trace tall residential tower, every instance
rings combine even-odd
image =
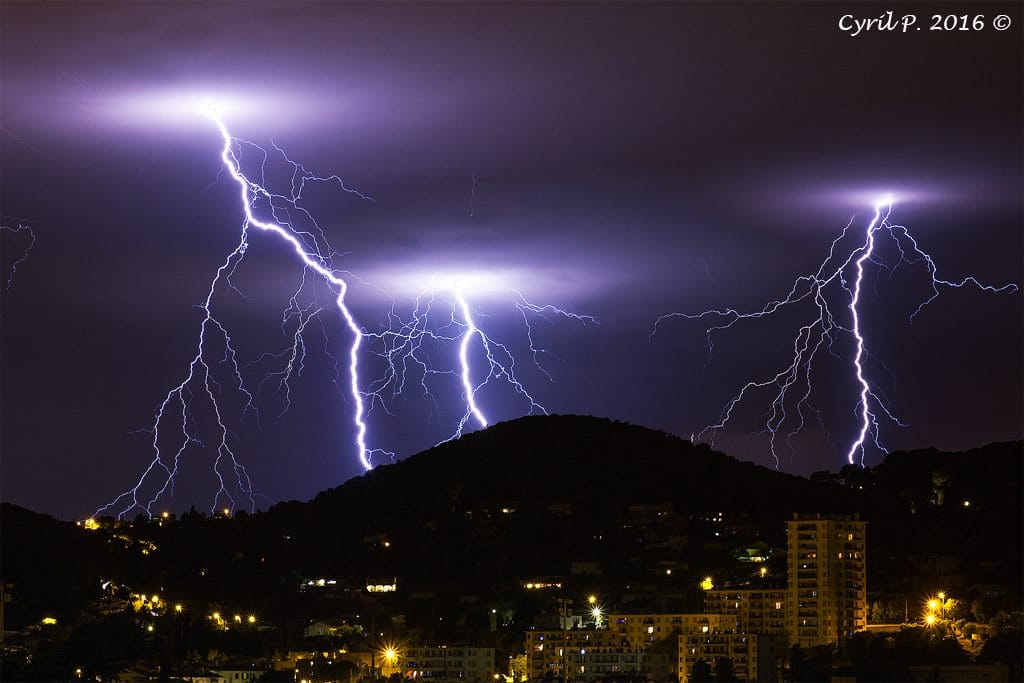
[[[793,520],[787,522],[788,598],[786,602],[786,629],[790,642],[805,647],[820,645],[840,645],[855,632],[866,628],[867,620],[865,540],[867,524],[858,517],[820,515],[801,517],[795,514]]]

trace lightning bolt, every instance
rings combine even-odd
[[[27,236],[28,244],[21,250],[20,255],[12,262],[7,282],[7,290],[9,293],[12,289],[15,277],[18,267],[26,261],[36,242],[37,237],[35,232],[31,225],[26,221],[15,221],[4,218],[4,222],[0,224],[0,231],[4,232],[13,236],[16,241],[20,239],[22,235]]]
[[[888,452],[880,439],[880,418],[903,427],[882,393],[869,379],[864,362],[871,357],[862,327],[862,297],[866,270],[869,264],[892,272],[901,265],[925,264],[931,287],[930,296],[918,305],[910,317],[910,323],[946,288],[972,287],[987,293],[1011,293],[1019,291],[1017,284],[989,285],[970,275],[957,281],[940,278],[934,259],[922,249],[906,227],[889,222],[894,200],[888,197],[878,203],[861,239],[856,239],[852,220],[832,242],[827,256],[813,273],[797,277],[785,296],[770,301],[758,309],[742,312],[732,308],[712,309],[697,313],[672,313],[658,317],[652,332],[652,338],[665,321],[675,318],[698,320],[717,319],[721,321],[708,327],[705,332],[707,351],[705,367],[713,361],[715,334],[728,330],[742,321],[752,321],[774,315],[784,308],[808,301],[815,314],[798,328],[793,341],[791,361],[779,371],[762,379],[748,381],[724,405],[718,421],[703,428],[694,438],[715,437],[729,422],[736,407],[754,391],[767,388],[771,393],[762,433],[767,433],[770,451],[777,469],[780,464],[778,439],[784,437],[792,455],[794,437],[802,431],[811,414],[821,423],[820,413],[810,404],[813,388],[811,374],[816,358],[823,351],[841,360],[835,344],[842,338],[852,339],[854,351],[849,361],[857,389],[855,405],[856,430],[844,454],[848,463],[864,464],[866,443],[869,439],[880,452]],[[878,249],[880,238],[889,240],[899,255],[895,265],[887,266]],[[845,303],[848,316],[841,315],[840,302]],[[855,239],[854,246],[842,246]]]
[[[346,186],[338,175],[318,176],[290,159],[275,144],[275,149],[292,167],[290,194],[271,193],[262,179],[269,152],[256,144],[232,136],[224,122],[213,111],[210,115],[222,138],[221,163],[238,188],[243,217],[240,239],[216,272],[201,308],[204,314],[197,341],[197,350],[182,381],[170,389],[157,409],[151,429],[153,457],[136,484],[96,511],[94,517],[112,511],[122,518],[136,509],[152,515],[152,508],[166,493],[172,496],[180,459],[190,445],[204,445],[197,435],[197,424],[190,410],[196,393],[205,397],[217,426],[218,441],[213,470],[218,486],[210,511],[214,511],[226,500],[229,510],[235,510],[239,494],[254,511],[258,494],[231,444],[233,437],[225,421],[224,386],[216,377],[215,369],[226,366],[228,379],[242,403],[242,411],[255,410],[254,397],[247,387],[230,334],[214,314],[213,298],[222,284],[241,295],[230,279],[245,256],[252,227],[284,240],[303,266],[303,279],[284,314],[283,325],[296,315],[300,321],[293,337],[293,352],[278,378],[286,393],[286,410],[288,402],[288,381],[297,364],[300,369],[305,352],[302,335],[311,319],[321,311],[311,312],[297,301],[305,285],[307,272],[316,275],[333,290],[336,307],[352,337],[348,362],[348,395],[352,402],[357,456],[364,469],[371,469],[371,457],[384,451],[368,448],[363,396],[359,390],[359,354],[364,335],[346,303],[347,283],[330,265],[333,256],[325,235],[300,202],[308,182],[336,183],[342,190],[369,201],[368,197]],[[161,445],[161,430],[174,407],[180,438],[172,457],[168,457]],[[248,178],[242,170],[241,155],[244,149],[254,149],[263,156],[258,179]],[[294,213],[309,219],[313,229],[300,231],[286,217]],[[274,220],[258,218],[255,211],[258,201],[267,206]],[[146,498],[144,489],[157,485],[156,493]],[[227,470],[235,474],[232,482],[224,481]]]
[[[492,381],[504,383],[527,404],[527,414],[547,413],[547,409],[536,399],[517,375],[516,357],[510,346],[488,333],[480,322],[481,315],[470,303],[466,290],[457,281],[446,287],[431,287],[416,297],[410,320],[368,336],[383,342],[384,350],[376,353],[386,361],[386,371],[381,379],[371,387],[370,393],[383,404],[384,389],[389,386],[393,397],[405,391],[411,370],[415,370],[420,376],[421,395],[432,396],[427,380],[436,376],[455,376],[459,383],[464,409],[453,431],[440,444],[460,437],[471,424],[485,429],[490,423],[479,402],[479,392]],[[600,323],[596,317],[571,312],[551,305],[539,306],[527,301],[518,290],[510,290],[513,306],[522,315],[527,346],[535,366],[550,382],[555,380],[541,362],[541,355],[555,356],[537,344],[529,315],[549,320],[556,317],[577,321],[585,325]],[[457,348],[457,363],[454,368],[435,363],[433,351],[436,346]],[[473,367],[474,355],[483,357],[483,372]]]
[[[359,351],[363,341],[363,334],[345,300],[349,284],[329,266],[329,260],[317,249],[310,249],[309,242],[316,244],[315,239],[302,243],[300,236],[311,237],[310,233],[298,234],[285,225],[261,220],[254,215],[252,201],[260,197],[273,198],[271,194],[245,177],[241,171],[239,161],[233,150],[235,141],[222,121],[215,116],[215,121],[224,141],[221,157],[226,169],[239,186],[241,199],[245,214],[245,225],[275,234],[291,246],[295,254],[305,267],[336,288],[337,296],[335,303],[353,338],[349,351],[349,388],[354,408],[353,420],[355,425],[357,453],[360,462],[366,471],[373,468],[369,459],[376,451],[367,447],[367,430],[363,397],[359,389]],[[344,190],[368,200],[365,195],[347,188],[338,176],[320,177],[309,174],[301,165],[296,165],[296,174],[293,178],[293,192],[289,205],[296,206],[307,181],[338,182]]]
[[[461,379],[467,405],[467,413],[461,422],[457,433],[461,434],[462,429],[469,415],[473,416],[482,428],[486,428],[488,424],[487,420],[480,410],[475,399],[476,392],[482,384],[474,387],[470,378],[470,366],[468,358],[468,350],[473,337],[479,335],[492,369],[495,365],[487,338],[476,325],[469,306],[460,290],[456,289],[455,295],[465,326],[465,331],[459,346],[459,354],[461,369]],[[531,396],[531,410],[535,404]]]
[[[338,175],[317,176],[275,144],[271,150],[233,135],[215,111],[209,114],[221,136],[221,169],[237,187],[243,218],[239,239],[216,271],[200,309],[204,313],[194,355],[182,380],[165,394],[148,429],[153,456],[135,484],[95,512],[94,516],[113,513],[122,518],[136,510],[152,515],[153,506],[173,493],[182,457],[191,446],[204,447],[194,410],[200,397],[216,425],[217,444],[213,470],[217,486],[211,512],[225,503],[232,512],[241,500],[254,511],[258,494],[232,445],[235,440],[227,421],[229,393],[243,414],[251,411],[260,419],[256,398],[268,385],[283,396],[281,416],[290,408],[292,376],[301,376],[309,348],[304,336],[312,321],[319,321],[326,341],[328,335],[322,319],[328,309],[317,304],[317,287],[327,288],[350,341],[343,373],[340,361],[324,348],[324,353],[335,361],[335,382],[350,405],[356,455],[365,471],[382,457],[395,458],[392,452],[368,446],[368,417],[376,406],[390,414],[391,405],[418,373],[422,395],[434,401],[430,385],[435,376],[458,376],[466,409],[449,440],[460,436],[472,421],[482,429],[489,424],[479,404],[477,393],[493,379],[506,382],[529,403],[528,412],[547,412],[518,379],[512,350],[483,331],[463,289],[453,284],[449,297],[431,288],[414,299],[411,315],[403,316],[396,301],[378,288],[392,303],[381,330],[367,330],[360,325],[347,302],[350,280],[369,285],[351,272],[336,270],[332,261],[339,255],[331,249],[327,236],[301,202],[308,183],[330,183],[364,201],[373,199],[347,186]],[[280,327],[292,341],[284,351],[262,354],[243,367],[247,370],[275,363],[279,368],[266,373],[251,392],[227,327],[215,316],[214,303],[216,293],[227,290],[248,299],[232,280],[246,254],[253,229],[277,238],[302,266],[302,277],[283,314]],[[597,323],[597,318],[528,302],[518,290],[512,290],[514,305],[524,319],[528,346],[535,364],[551,380],[551,374],[540,365],[541,355],[554,355],[535,343],[529,315],[546,319],[559,316],[585,323]],[[270,190],[265,178],[273,154],[292,169],[289,187],[283,193]],[[364,381],[361,357],[378,358],[384,365],[380,376]],[[478,347],[486,359],[486,372],[474,381],[471,354]],[[457,368],[437,361],[438,350],[457,345]],[[250,168],[255,154],[255,174],[243,170],[243,153]],[[175,437],[164,436],[172,426]]]

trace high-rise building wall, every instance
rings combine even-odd
[[[794,514],[794,519],[787,522],[788,597],[786,601],[786,630],[790,642],[804,647],[841,644],[855,632],[865,629],[867,622],[866,579],[866,523],[859,520],[859,515],[828,517],[821,515],[802,517]]]
[[[710,613],[734,615],[737,619],[737,630],[744,633],[777,634],[786,633],[786,610],[787,590],[783,588],[757,589],[726,589],[711,589],[704,593],[705,611]]]

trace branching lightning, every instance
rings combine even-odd
[[[454,430],[441,443],[460,437],[472,423],[482,429],[491,424],[479,403],[479,392],[492,381],[505,383],[522,399],[527,414],[547,413],[546,409],[527,389],[517,375],[515,354],[511,349],[486,331],[480,322],[481,316],[470,303],[465,288],[456,280],[452,282],[433,286],[416,297],[409,320],[405,321],[392,312],[393,325],[383,331],[367,334],[380,343],[380,349],[373,352],[385,361],[385,371],[379,380],[371,385],[370,394],[387,410],[386,394],[395,397],[406,391],[411,371],[420,377],[420,395],[430,398],[433,394],[427,380],[437,376],[457,376],[465,408]],[[595,317],[571,312],[549,305],[541,307],[530,302],[517,290],[511,290],[514,306],[522,317],[528,350],[537,369],[551,381],[552,377],[541,362],[541,355],[555,356],[535,343],[531,316],[547,319],[557,317],[576,321],[584,325],[600,323]],[[458,363],[453,367],[436,361],[436,350],[455,346]],[[478,374],[474,372],[474,354],[481,357],[486,372]]]
[[[182,456],[192,446],[203,447],[194,410],[203,404],[216,426],[217,447],[213,467],[217,488],[210,510],[233,509],[240,504],[255,510],[258,494],[234,447],[236,440],[229,426],[228,413],[240,406],[239,414],[251,411],[260,419],[256,406],[261,393],[269,387],[282,397],[281,415],[291,407],[291,379],[302,375],[308,351],[305,335],[313,321],[318,321],[325,340],[329,337],[323,318],[330,311],[341,319],[348,344],[345,361],[332,356],[325,343],[323,351],[334,363],[334,380],[349,407],[356,458],[366,471],[382,458],[394,459],[394,453],[370,446],[368,419],[375,407],[389,413],[394,402],[417,377],[421,395],[435,404],[433,377],[457,377],[466,409],[448,440],[459,437],[471,423],[482,429],[489,424],[480,405],[479,391],[491,381],[505,381],[525,401],[529,413],[546,411],[517,378],[513,352],[484,331],[466,293],[455,281],[442,288],[430,288],[413,300],[411,314],[402,314],[396,301],[381,290],[391,303],[382,329],[369,330],[360,324],[347,300],[351,281],[368,284],[349,271],[338,270],[332,262],[340,255],[331,249],[327,236],[302,203],[304,189],[311,183],[330,183],[364,201],[372,198],[347,186],[338,175],[315,175],[274,144],[273,151],[232,135],[219,115],[210,114],[222,139],[221,169],[237,185],[243,218],[239,239],[215,273],[200,309],[203,313],[195,353],[182,380],[164,395],[150,427],[152,458],[135,484],[94,514],[124,517],[136,511],[152,515],[155,504],[172,496]],[[253,228],[279,239],[302,267],[302,278],[281,318],[281,328],[291,343],[283,351],[265,353],[242,365],[228,329],[215,315],[214,300],[220,291],[247,297],[231,280],[245,257]],[[595,318],[529,302],[516,290],[511,291],[515,308],[522,316],[532,361],[550,379],[539,358],[551,353],[535,343],[530,317],[565,317],[585,324],[598,322]],[[265,179],[271,156],[291,168],[290,185],[284,193],[271,191]],[[333,301],[333,308],[318,303],[317,288],[327,288]],[[383,368],[379,374],[363,371],[368,359]],[[245,377],[269,365],[274,367],[255,381]],[[478,353],[485,359],[484,372],[474,371]],[[445,360],[445,349],[456,348],[454,363]],[[246,172],[256,157],[256,173]]]
[[[785,297],[767,302],[761,309],[743,312],[730,308],[708,310],[698,313],[672,313],[657,318],[652,337],[664,322],[673,318],[692,320],[718,319],[722,321],[706,329],[707,363],[712,363],[714,349],[713,336],[742,322],[772,316],[784,308],[803,302],[812,303],[813,316],[798,328],[793,341],[791,362],[775,374],[748,382],[725,404],[718,421],[703,428],[694,438],[714,437],[729,423],[737,406],[752,393],[760,389],[769,389],[770,400],[763,426],[776,467],[780,465],[779,438],[784,437],[792,454],[794,436],[801,432],[810,416],[821,422],[821,417],[810,401],[813,392],[812,371],[816,358],[822,350],[841,360],[837,344],[844,339],[852,341],[854,352],[849,360],[856,389],[855,413],[856,423],[855,435],[845,450],[846,462],[864,464],[867,440],[883,453],[887,451],[880,438],[880,418],[902,426],[882,393],[870,379],[864,364],[870,355],[862,325],[863,290],[866,269],[871,266],[892,272],[901,265],[924,264],[930,280],[931,292],[928,298],[920,303],[909,318],[911,322],[946,288],[972,287],[987,293],[1010,293],[1019,291],[1017,284],[989,285],[970,275],[957,281],[939,277],[937,267],[931,256],[922,250],[907,228],[889,222],[893,201],[888,197],[876,204],[874,214],[861,237],[857,239],[852,220],[831,244],[828,255],[814,273],[797,277]],[[880,239],[889,239],[899,256],[895,265],[886,265],[877,248]],[[853,240],[854,246],[842,246]]]
[[[24,221],[8,221],[5,217],[0,226],[0,231],[10,234],[16,242],[28,242],[24,246],[18,248],[20,255],[11,264],[6,286],[8,293],[12,290],[15,277],[18,267],[26,261],[36,242],[37,237],[35,231],[29,223]]]

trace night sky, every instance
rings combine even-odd
[[[971,15],[1012,17],[1007,31],[930,32],[931,15],[959,5],[898,4],[896,14],[916,13],[922,30],[849,36],[837,27],[843,13],[872,18],[893,6],[857,3],[249,3],[45,3],[0,4],[0,206],[5,227],[29,224],[38,238],[2,297],[2,499],[63,517],[82,519],[132,485],[154,457],[150,432],[156,407],[189,372],[211,279],[238,241],[243,217],[238,188],[221,168],[221,135],[198,103],[214,99],[233,135],[286,154],[320,176],[336,174],[372,202],[328,184],[312,184],[302,201],[337,251],[332,266],[350,274],[352,312],[366,331],[380,330],[392,305],[407,318],[413,298],[435,282],[458,279],[482,329],[510,348],[521,383],[551,412],[606,416],[687,436],[716,421],[726,402],[749,380],[769,378],[785,366],[807,307],[723,331],[706,366],[705,321],[668,320],[650,337],[659,315],[727,307],[753,311],[786,294],[797,276],[814,271],[846,224],[865,229],[879,196],[894,193],[892,221],[906,226],[950,281],[973,275],[992,285],[1023,282],[1022,11],[1020,3],[970,3]],[[278,371],[293,339],[296,323],[281,318],[302,278],[302,264],[270,234],[251,234],[245,259],[212,300],[219,321],[228,328],[258,411],[245,411],[229,382],[221,390],[230,445],[261,495],[256,504],[310,497],[361,472],[344,387],[350,337],[321,282],[303,291],[304,301],[327,309],[306,327],[304,369],[292,379],[289,409],[269,372]],[[890,449],[961,449],[1022,436],[1022,295],[947,289],[911,323],[909,317],[929,293],[928,273],[920,262],[893,271],[869,263],[861,320],[871,356],[865,370],[906,427],[881,420],[881,438]],[[857,427],[848,337],[813,370],[820,415],[781,455],[786,472],[840,468]],[[425,399],[415,377],[402,395],[377,403],[369,417],[369,444],[406,457],[450,436],[465,410],[458,376],[430,375],[434,400]],[[210,509],[217,486],[211,468],[219,438],[209,406],[197,397],[188,419],[198,440],[182,454],[178,487],[155,509]],[[739,458],[774,467],[765,436],[756,434],[771,401],[764,393],[739,408],[715,445]],[[532,302],[596,316],[600,325],[532,316],[534,342],[550,350],[535,369],[512,288]],[[476,397],[492,423],[526,414],[531,406],[506,383],[491,381]],[[4,280],[27,245],[26,232],[2,236]],[[279,190],[291,181],[285,160],[273,153],[264,180]],[[440,371],[456,369],[457,343],[431,351]],[[182,440],[171,420],[161,432],[172,455]],[[366,356],[366,383],[381,374],[379,359]],[[437,292],[438,307],[453,302],[448,290]],[[872,445],[865,463],[883,458]],[[472,367],[485,373],[477,348]]]

